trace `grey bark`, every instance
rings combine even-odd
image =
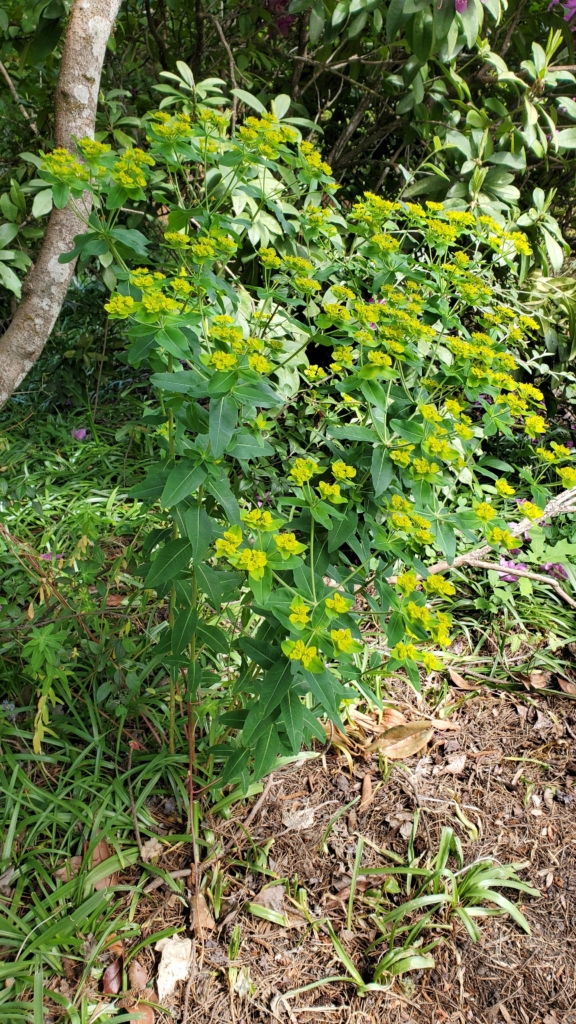
[[[23,285],[22,299],[11,323],[0,339],[0,408],[4,405],[38,359],[50,335],[65,298],[74,271],[75,263],[61,264],[57,261],[60,254],[72,248],[74,236],[86,230],[83,224],[71,208],[51,212],[43,243],[35,264],[30,268]],[[74,150],[73,137],[93,136],[102,68],[108,40],[122,0],[74,0],[67,28],[55,102],[55,146]],[[86,194],[85,203],[87,208],[91,198]]]

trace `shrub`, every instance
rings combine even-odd
[[[243,789],[272,768],[279,754],[294,754],[314,736],[325,738],[317,716],[326,716],[339,726],[338,705],[356,689],[378,703],[371,681],[377,672],[404,669],[416,689],[421,675],[442,668],[441,650],[450,643],[451,616],[444,608],[455,589],[446,578],[425,568],[441,554],[451,563],[457,549],[488,542],[497,552],[516,547],[508,522],[518,511],[513,489],[501,475],[505,465],[486,453],[483,440],[497,434],[523,436],[527,467],[546,429],[541,393],[524,378],[522,353],[537,325],[515,301],[516,261],[530,246],[521,230],[505,231],[491,218],[437,203],[390,202],[370,193],[346,212],[338,205],[338,189],[319,151],[303,139],[296,119],[282,119],[286,98],[278,97],[269,113],[249,118],[230,138],[227,115],[207,104],[190,104],[190,113],[153,112],[146,120],[149,148],[118,151],[87,138],[77,143],[83,161],[63,150],[45,156],[42,172],[60,206],[70,200],[81,214],[83,190],[92,190],[95,208],[71,256],[99,257],[113,292],[105,307],[110,317],[127,321],[128,363],[149,366],[155,402],[143,414],[158,443],[158,460],[131,496],[166,511],[163,527],[150,533],[145,548],[145,586],[170,600],[170,617],[154,653],[171,675],[173,722],[178,679],[185,679],[188,700],[200,699],[226,740],[210,748],[221,768],[220,786],[239,778]],[[118,225],[121,209],[149,201],[158,212],[147,233]],[[524,511],[537,520],[550,490],[524,467],[534,503]],[[378,627],[376,638],[359,630],[356,596],[362,594]],[[225,655],[228,686],[224,713],[213,698],[220,685]],[[571,453],[548,451],[545,460],[567,463]],[[377,642],[385,630],[388,650]]]

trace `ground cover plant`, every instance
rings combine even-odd
[[[500,659],[484,677],[496,685],[499,666],[520,650],[519,674],[526,669],[524,601],[534,600],[548,645],[540,658],[566,680],[570,668],[559,660],[574,636],[571,560],[574,546],[568,514],[576,477],[568,423],[549,423],[533,354],[539,326],[523,305],[519,271],[531,245],[523,231],[457,203],[390,201],[368,192],[352,204],[341,202],[328,165],[283,96],[248,119],[232,135],[219,83],[196,84],[184,64],[165,106],[142,120],[147,146],[116,151],[90,139],[78,140],[78,155],[58,150],[43,157],[39,172],[57,207],[70,203],[82,217],[84,192],[92,191],[94,208],[74,250],[87,277],[98,260],[110,293],[102,297],[116,345],[125,330],[126,352],[117,379],[70,390],[70,410],[49,411],[39,440],[14,416],[3,433],[3,651],[6,657],[2,727],[5,842],[2,855],[4,1003],[15,1020],[42,1019],[42,1000],[53,998],[69,1020],[129,1019],[109,1001],[99,1006],[85,989],[97,979],[106,950],[122,932],[124,965],[173,926],[152,931],[134,916],[151,872],[167,882],[180,906],[184,891],[144,850],[157,833],[153,796],[173,802],[168,842],[185,845],[196,865],[193,899],[205,898],[220,919],[224,880],[216,866],[205,889],[201,877],[226,851],[213,824],[239,800],[262,791],[263,780],[330,736],[346,735],[349,709],[380,710],[404,683],[439,700],[444,665],[455,662],[454,638],[467,629],[472,659],[476,634],[502,609]],[[511,870],[479,865],[446,867],[459,845],[445,832],[436,865],[420,866],[413,833],[405,875],[426,906],[449,903],[475,939],[479,934],[466,908],[486,882],[528,888]],[[386,927],[420,905],[382,910],[382,896],[371,891],[372,909],[391,946],[369,980],[359,974],[329,922],[328,936],[359,992],[408,970],[433,966],[414,919],[399,947]],[[152,196],[161,212],[145,229],[125,220],[125,210]],[[71,963],[83,964],[74,994],[49,986]],[[269,851],[254,844],[238,870],[265,871]],[[358,841],[347,921],[350,925],[363,848]],[[459,624],[456,608],[486,616]],[[498,893],[494,902],[524,921]],[[117,883],[134,864],[140,875]],[[520,639],[510,645],[509,623]]]

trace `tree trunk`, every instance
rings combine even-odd
[[[23,285],[23,296],[10,325],[0,340],[0,408],[4,405],[40,356],[52,330],[63,303],[73,274],[75,263],[61,264],[57,261],[60,254],[72,248],[74,236],[85,231],[84,225],[69,207],[51,212],[43,243],[35,264],[30,268]],[[55,146],[74,149],[73,137],[93,136],[102,68],[108,40],[122,0],[74,0],[67,28],[55,100]],[[89,193],[84,202],[89,203]]]

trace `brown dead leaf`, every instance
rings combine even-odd
[[[205,932],[214,930],[216,926],[214,919],[209,909],[205,898],[203,894],[200,892],[195,894],[192,899],[193,921],[193,929],[196,935],[201,935]]]
[[[449,758],[446,764],[439,769],[438,774],[442,775],[445,774],[451,774],[458,775],[464,770],[467,760],[466,753],[454,756]],[[434,773],[436,775],[436,769]]]
[[[148,981],[148,972],[144,966],[137,960],[132,960],[128,969],[128,978],[131,988],[137,990],[141,990],[145,988]]]
[[[274,911],[280,914],[284,914],[284,906],[285,888],[283,884],[273,885],[263,889],[259,894],[257,894],[251,902],[258,905]]]
[[[310,828],[314,825],[315,815],[315,811],[314,807],[309,806],[301,809],[285,808],[282,813],[282,821],[287,829],[304,830]]]
[[[406,758],[422,750],[433,736],[433,728],[428,721],[417,721],[394,727],[378,737],[367,749],[371,752],[379,751],[382,755],[392,760]]]
[[[370,774],[365,774],[363,779],[360,804],[358,809],[360,814],[364,814],[372,802],[373,798],[373,793],[372,780]]]
[[[105,839],[101,839],[94,849],[92,856],[91,868],[94,868],[105,861],[110,858],[111,854],[110,849]],[[117,883],[117,875],[114,873],[101,879],[94,884],[95,890],[101,890],[113,886]]]
[[[460,689],[467,690],[471,690],[478,689],[478,685],[472,685],[467,682],[462,675],[449,666],[447,670],[451,681],[454,685]]]
[[[80,870],[83,858],[75,855],[69,858],[63,866],[54,871],[54,877],[63,882],[67,882],[76,877]]]
[[[539,670],[535,670],[530,673],[527,678],[528,686],[529,689],[541,689],[546,688],[550,678],[550,672],[544,672]],[[523,677],[524,680],[527,677]]]
[[[106,952],[114,954],[118,956],[124,956],[124,940],[121,939],[119,940],[116,935],[111,935],[108,943],[105,948]]]
[[[120,992],[122,981],[122,959],[118,958],[109,965],[104,972],[103,977],[103,994],[116,994]]]
[[[558,683],[561,690],[565,693],[576,696],[576,684],[558,675]]]
[[[154,1010],[151,1006],[141,1003],[137,1003],[130,1012],[135,1015],[140,1013],[141,1017],[134,1019],[140,1024],[154,1024],[155,1020],[155,1014]]]
[[[435,731],[460,731],[461,727],[458,723],[454,722],[449,719],[430,719],[429,722],[430,726],[434,728]]]
[[[106,607],[116,607],[120,606],[125,599],[126,595],[122,594],[108,594],[106,598]]]

